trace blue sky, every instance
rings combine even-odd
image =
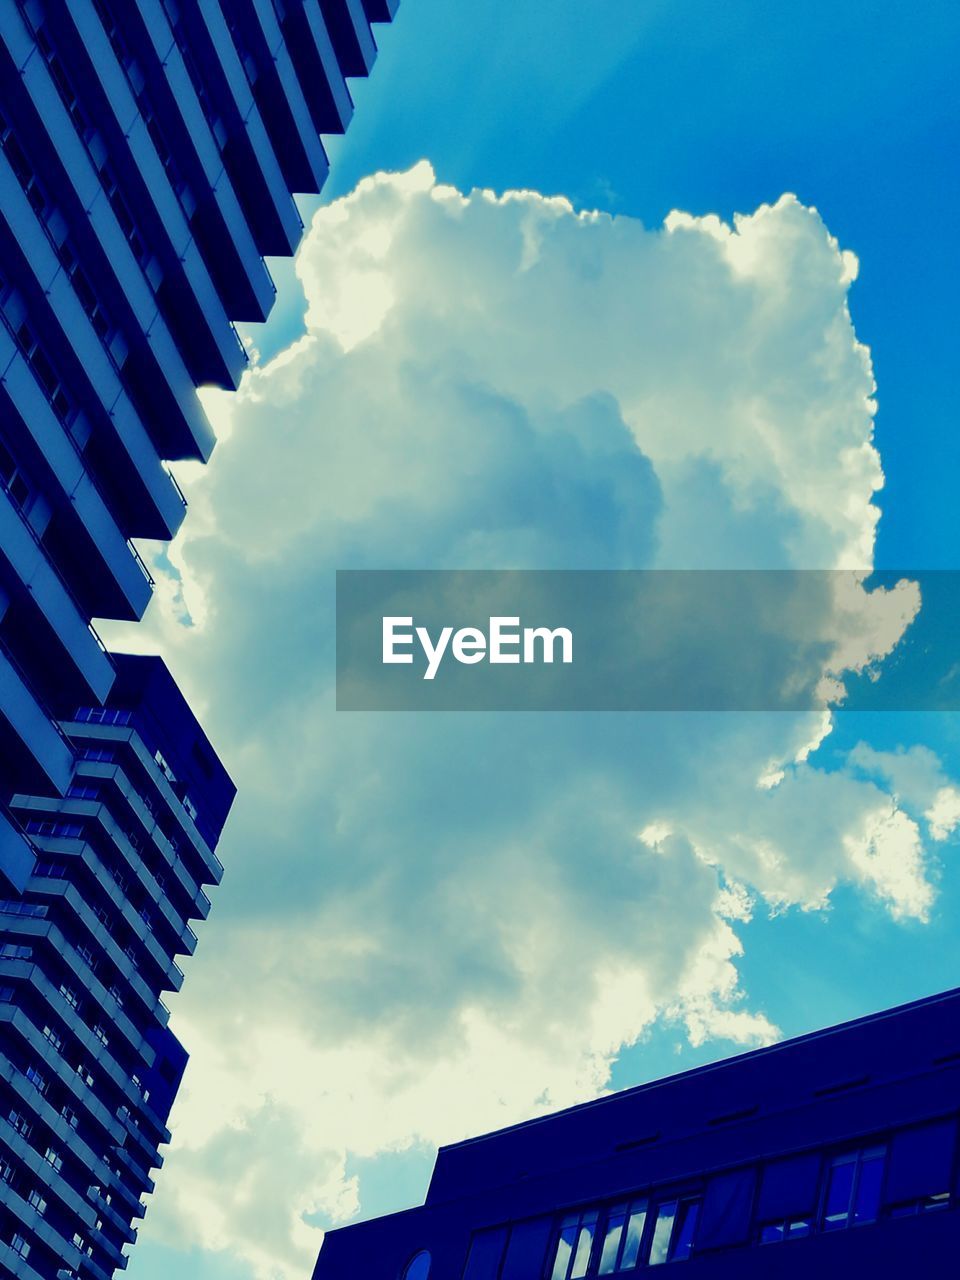
[[[957,205],[955,56],[958,19],[955,5],[928,0],[917,13],[892,5],[807,3],[789,10],[753,0],[733,6],[691,1],[553,5],[404,0],[395,27],[381,34],[381,55],[372,82],[356,85],[357,116],[346,139],[331,142],[333,170],[325,201],[345,195],[366,175],[430,160],[438,180],[468,193],[474,186],[566,195],[577,208],[599,208],[658,227],[672,208],[729,219],[789,192],[818,209],[829,231],[860,260],[849,303],[858,339],[870,347],[879,388],[876,439],[885,474],[875,563],[895,568],[958,566],[954,490],[960,460],[952,385],[958,246],[950,225]],[[927,920],[900,918],[851,883],[838,883],[822,911],[758,911],[736,926],[744,954],[735,962],[749,1005],[789,1035],[951,985],[960,969],[960,882],[952,839],[945,840],[931,874],[937,893]],[[842,772],[857,742],[893,756],[901,746],[921,744],[939,757],[945,777],[960,776],[960,730],[953,715],[843,714],[816,756],[822,770]],[[149,1214],[128,1272],[134,1280],[250,1280],[257,1272],[249,1257],[214,1248],[177,1248],[165,1209],[156,1230]],[[418,1201],[425,1189],[432,1149],[422,1137],[393,1151],[348,1150],[340,1181],[358,1175],[363,1217]],[[609,1081],[618,1088],[730,1052],[733,1040],[714,1033],[692,1047],[686,1023],[661,1011],[612,1065]],[[251,915],[256,875],[244,869],[242,843],[257,833],[254,821],[237,812],[238,834],[224,841],[228,878],[200,946],[214,950],[218,930]],[[287,346],[302,328],[303,295],[289,265],[280,264],[278,312],[255,342],[268,355]],[[428,795],[402,815],[414,845],[428,827],[456,829],[456,818]],[[205,716],[215,742],[244,728],[213,699]],[[242,650],[229,649],[233,686],[249,689]],[[195,970],[197,987],[222,979],[226,962],[205,972],[201,953]],[[283,596],[281,584],[244,606],[269,610]],[[285,1160],[284,1131],[278,1120],[273,1160]],[[312,875],[308,849],[298,873]],[[344,1036],[356,1027],[343,1013]],[[244,483],[236,460],[233,483]]]

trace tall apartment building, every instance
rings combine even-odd
[[[160,658],[115,655],[116,676],[105,706],[80,706],[60,727],[77,760],[66,797],[14,794],[9,804],[38,854],[24,890],[0,901],[0,1271],[24,1277],[107,1277],[125,1264],[123,1249],[137,1238],[133,1222],[145,1212],[142,1197],[153,1189],[151,1171],[163,1163],[158,1148],[171,1138],[165,1123],[187,1056],[170,1030],[162,992],[179,989],[184,976],[175,959],[196,947],[191,921],[204,918],[211,906],[202,886],[218,883],[222,870],[214,850],[235,789]]]
[[[0,1225],[0,1275],[110,1275],[139,1205],[137,1187],[146,1190],[183,1053],[165,1030],[159,994],[180,984],[174,955],[193,949],[189,918],[207,911],[201,887],[220,876],[212,850],[223,814],[213,792],[230,786],[208,745],[198,748],[218,780],[176,791],[199,765],[180,738],[204,739],[165,673],[137,683],[128,664],[105,652],[92,619],[139,619],[153,587],[133,540],[172,538],[186,512],[169,463],[208,457],[215,442],[194,390],[200,385],[235,388],[247,360],[234,323],[265,319],[275,295],[263,256],[292,254],[303,232],[292,192],[319,192],[328,169],[320,134],[343,132],[353,109],[346,79],[367,74],[377,53],[371,24],[390,21],[399,0],[4,0],[0,5],[0,902]],[[107,1134],[116,1156],[100,1159]],[[167,725],[160,704],[178,710]],[[121,719],[96,719],[104,706]]]
[[[679,1267],[684,1280],[846,1280],[852,1277],[935,1277],[955,1274],[960,1246],[960,990],[956,990],[730,1059],[441,1149],[424,1206],[327,1233],[313,1280],[577,1280],[645,1275]]]

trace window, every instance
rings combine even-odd
[[[25,1260],[28,1256],[30,1251],[30,1246],[21,1233],[14,1233],[11,1239],[10,1245],[12,1250]]]
[[[20,1112],[12,1108],[8,1115],[8,1121],[18,1134],[25,1138],[29,1138],[32,1128],[31,1122]]]
[[[40,860],[36,864],[32,873],[35,877],[53,879],[63,879],[68,878],[68,869],[64,863],[44,860]]]
[[[101,341],[109,352],[109,345],[115,331],[86,273],[80,265],[78,256],[68,238],[60,241],[60,235],[54,229],[57,210],[41,186],[28,156],[8,125],[0,118],[0,148],[4,151],[27,198],[54,244],[59,258],[76,295]]]
[[[427,1250],[421,1250],[410,1259],[403,1272],[403,1280],[428,1280],[431,1268],[431,1255]]]
[[[549,1276],[550,1280],[578,1280],[582,1277],[622,1275],[642,1267],[689,1259],[692,1254],[701,1198],[673,1197],[652,1205],[646,1197],[618,1203],[606,1208],[594,1208],[566,1215],[561,1221]]]
[[[65,983],[61,983],[59,989],[60,994],[73,1009],[79,1008],[79,997],[77,991]]]
[[[912,1216],[920,1213],[949,1207],[950,1199],[949,1190],[941,1193],[920,1197],[911,1201],[895,1205],[891,1208],[890,1213],[892,1217]]]
[[[235,47],[246,77],[251,87],[255,85],[258,78],[259,70],[256,58],[243,39],[240,29],[237,23],[231,19],[227,22]]]
[[[102,165],[97,166],[101,184],[122,232],[134,255],[141,269],[145,271],[151,257],[149,250],[139,231],[134,217],[122,193],[115,172],[105,160]]]
[[[835,1156],[830,1163],[822,1213],[822,1230],[829,1231],[875,1221],[879,1213],[881,1187],[886,1155],[886,1146],[875,1146]]]
[[[45,1161],[58,1173],[62,1168],[62,1157],[58,1151],[51,1147],[47,1147],[44,1156]]]
[[[75,782],[68,788],[67,795],[70,798],[74,798],[92,800],[98,799],[100,791],[98,785],[90,783],[81,783]]]
[[[27,821],[25,828],[29,834],[62,838],[79,838],[82,834],[83,828],[81,823],[32,819]]]
[[[18,345],[51,407],[63,425],[69,425],[76,415],[75,406],[65,390],[55,366],[28,323],[23,320],[16,329],[15,337]]]
[[[12,943],[4,943],[0,948],[0,958],[5,959],[22,959],[27,960],[32,957],[32,949],[30,946]]]
[[[699,1200],[664,1201],[658,1206],[651,1241],[648,1262],[651,1266],[671,1261],[686,1260],[691,1256],[699,1208]]]
[[[171,782],[175,782],[176,778],[170,766],[165,758],[158,749],[154,754],[154,759],[167,780]]]
[[[809,1235],[812,1229],[812,1219],[808,1217],[790,1218],[762,1224],[760,1228],[760,1243],[776,1243],[788,1239],[794,1239]]]
[[[599,1214],[598,1210],[592,1209],[579,1214],[568,1215],[562,1220],[550,1280],[576,1280],[587,1275],[590,1262]]]
[[[43,1095],[46,1094],[49,1086],[46,1078],[34,1065],[27,1068],[25,1075],[26,1079]]]
[[[21,915],[35,917],[46,917],[48,909],[46,905],[29,903],[25,901],[9,900],[0,900],[0,914]]]
[[[28,1197],[28,1202],[39,1216],[43,1216],[46,1212],[47,1207],[47,1203],[38,1190],[32,1190]]]
[[[70,242],[66,240],[59,246],[58,255],[65,272],[70,281],[76,296],[102,343],[109,351],[109,344],[114,334],[114,328],[86,272],[81,265],[77,254]]]
[[[7,121],[0,117],[0,146],[7,158],[22,189],[35,212],[41,219],[49,213],[50,205],[31,163],[19,140],[15,135]]]
[[[607,1275],[634,1268],[638,1263],[647,1213],[647,1200],[642,1200],[627,1204],[616,1205],[609,1210],[599,1265],[599,1275]]]
[[[0,437],[0,485],[4,488],[19,510],[25,514],[29,511],[34,493],[33,487],[26,478],[6,443]]]
[[[55,1050],[61,1051],[63,1046],[63,1041],[61,1036],[49,1025],[45,1025],[43,1032],[44,1037],[49,1041]]]
[[[103,707],[79,707],[76,712],[74,719],[79,722],[126,726],[132,723],[132,713],[128,710]]]

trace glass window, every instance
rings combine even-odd
[[[647,1209],[647,1200],[617,1205],[608,1211],[603,1245],[599,1263],[599,1275],[606,1275],[637,1268]]]
[[[670,1253],[670,1260],[685,1260],[691,1256],[699,1211],[699,1201],[686,1201],[681,1204],[674,1238]]]
[[[652,1266],[667,1262],[689,1259],[692,1254],[700,1205],[699,1199],[665,1201],[658,1205],[649,1252],[648,1264]]]
[[[551,1280],[578,1280],[587,1275],[593,1248],[598,1216],[596,1209],[566,1216],[562,1221],[555,1254]]]
[[[658,1205],[649,1256],[649,1265],[655,1265],[666,1262],[669,1257],[670,1243],[677,1212],[677,1201],[669,1201]]]
[[[877,1221],[879,1211],[886,1152],[883,1146],[864,1153],[860,1161],[858,1183],[854,1199],[853,1214],[853,1223],[857,1224]]]
[[[887,1150],[881,1145],[835,1156],[831,1163],[823,1209],[822,1227],[827,1231],[875,1221],[879,1211],[881,1186]]]
[[[626,1205],[613,1207],[609,1212],[599,1266],[599,1274],[604,1275],[612,1273],[618,1269],[617,1265],[626,1217]]]
[[[925,1196],[893,1206],[890,1212],[893,1217],[911,1216],[928,1211],[949,1207],[950,1199],[949,1190],[939,1193]]]
[[[431,1267],[431,1254],[427,1251],[422,1249],[408,1263],[403,1272],[403,1280],[428,1280]]]

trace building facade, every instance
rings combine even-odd
[[[960,1115],[960,989],[686,1073],[440,1150],[424,1206],[327,1233],[313,1280],[577,1280],[644,1273],[663,1264],[683,1264],[683,1275],[714,1280],[831,1280],[856,1276],[953,1275],[960,1246],[958,1119]]]
[[[203,887],[218,883],[223,871],[214,851],[235,789],[160,659],[115,655],[116,677],[106,705],[81,706],[60,727],[77,759],[66,797],[14,794],[10,807],[38,853],[24,890],[0,900],[0,1273],[26,1277],[108,1277],[125,1264],[124,1247],[136,1240],[134,1221],[144,1213],[142,1197],[153,1189],[151,1171],[163,1163],[158,1148],[171,1138],[165,1123],[187,1056],[170,1030],[162,993],[179,989],[184,978],[176,957],[193,953],[197,939],[190,922],[205,918],[211,906]]]
[[[172,538],[185,516],[185,501],[169,467],[181,459],[207,460],[215,442],[195,391],[199,385],[235,388],[247,362],[235,323],[266,319],[275,293],[263,256],[292,254],[303,231],[292,193],[317,193],[327,174],[321,134],[343,132],[353,109],[347,79],[368,73],[376,54],[373,24],[390,21],[399,0],[5,0],[0,6],[0,904],[0,1276],[111,1275],[149,1185],[184,1054],[168,1031],[160,995],[182,981],[175,959],[196,943],[189,923],[209,908],[202,887],[220,878],[214,851],[230,783],[165,671],[131,663],[105,651],[93,619],[138,620],[150,601],[152,582],[134,541]]]
[[[152,583],[132,540],[172,538],[185,515],[185,503],[168,465],[180,459],[207,459],[215,442],[194,390],[199,384],[235,388],[247,359],[233,323],[266,319],[275,292],[262,256],[292,253],[303,230],[291,192],[319,192],[328,170],[320,133],[343,132],[352,114],[347,78],[369,72],[376,52],[371,23],[391,19],[397,0],[10,0],[0,6],[0,771],[0,879],[22,887],[33,859],[7,803],[14,792],[66,793],[74,756],[56,725],[79,704],[104,702],[114,670],[90,622],[94,618],[138,619],[149,601]]]

